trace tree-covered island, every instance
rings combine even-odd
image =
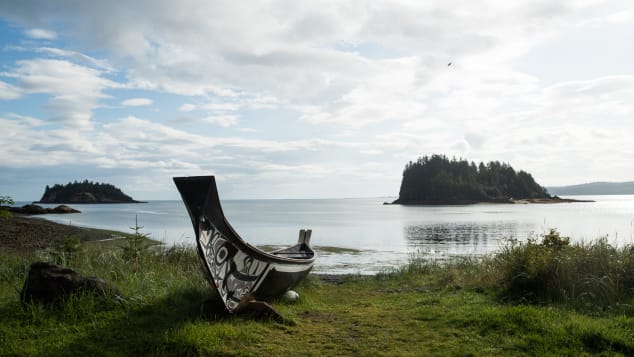
[[[467,204],[483,202],[516,203],[523,203],[536,202],[540,203],[563,202],[571,202],[575,201],[551,196],[544,187],[538,184],[529,173],[522,171],[515,171],[510,165],[496,161],[478,164],[462,159],[454,159],[449,160],[445,155],[434,155],[421,157],[415,162],[409,162],[403,172],[403,176],[398,199],[392,203],[399,204],[426,204],[430,205],[447,204]]]
[[[82,182],[77,181],[64,185],[56,184],[52,187],[46,186],[45,191],[39,203],[130,203],[140,203],[124,193],[118,188],[111,184],[94,182],[86,180]]]

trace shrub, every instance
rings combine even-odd
[[[13,205],[14,203],[13,199],[11,197],[7,196],[0,196],[0,217],[9,218],[11,217],[11,212],[3,208],[2,207],[2,206],[7,205]]]
[[[555,229],[543,235],[541,243],[531,238],[525,243],[510,244],[492,259],[497,273],[493,283],[499,287],[499,293],[503,299],[536,303],[567,302],[579,306],[605,309],[619,304],[626,303],[634,297],[634,247],[628,246],[618,249],[611,246],[604,237],[588,244],[581,243],[569,244],[569,237],[562,237]]]

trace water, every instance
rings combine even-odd
[[[405,264],[412,253],[425,254],[441,259],[458,255],[478,255],[497,251],[509,239],[524,240],[546,232],[551,228],[557,228],[562,235],[571,237],[572,241],[587,241],[607,236],[609,243],[620,245],[633,243],[634,195],[618,196],[579,196],[574,198],[596,200],[590,203],[532,204],[523,205],[497,204],[482,204],[459,206],[414,206],[382,205],[383,200],[391,202],[392,198],[301,200],[227,200],[222,202],[228,220],[242,237],[252,244],[260,246],[286,246],[296,241],[299,228],[313,228],[312,243],[318,254],[315,271],[325,273],[352,273],[371,274]],[[62,215],[43,215],[46,219],[74,225],[131,232],[136,215],[143,232],[168,244],[194,244],[194,233],[182,201],[153,201],[145,204],[72,205],[83,213]]]

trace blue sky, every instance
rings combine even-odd
[[[301,198],[397,196],[404,163],[436,152],[477,161],[500,160],[532,173],[539,183],[548,186],[588,182],[634,180],[632,132],[634,125],[634,9],[628,1],[573,0],[551,1],[356,1],[271,1],[242,4],[218,1],[24,1],[0,2],[0,193],[21,200],[38,200],[46,185],[86,179],[113,183],[137,199],[177,199],[172,176],[216,174],[222,198]]]

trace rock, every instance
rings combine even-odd
[[[41,214],[48,213],[45,211],[47,210],[42,207],[38,205],[32,204],[27,204],[18,209],[19,210],[15,213],[34,214]]]
[[[54,208],[52,213],[80,213],[80,211],[68,206],[64,205],[60,205]]]
[[[107,284],[105,280],[94,277],[85,277],[71,269],[44,262],[34,262],[30,267],[28,275],[21,293],[21,299],[23,303],[36,302],[36,303],[49,304],[65,300],[72,294],[77,293],[90,293],[103,298],[113,297],[120,300],[122,297],[119,291]]]
[[[80,213],[80,211],[72,208],[65,205],[60,205],[54,208],[45,208],[41,206],[34,204],[28,204],[21,207],[7,207],[3,206],[2,208],[8,210],[13,213],[25,214],[27,215],[46,214],[57,213],[61,214],[72,213]]]
[[[245,314],[256,320],[271,319],[279,323],[289,325],[295,325],[294,321],[285,318],[269,304],[262,301],[258,301],[250,294],[246,294],[239,303],[235,311],[238,314]]]
[[[296,291],[292,290],[288,290],[282,295],[282,299],[287,301],[292,302],[296,301],[299,299],[299,295]]]

